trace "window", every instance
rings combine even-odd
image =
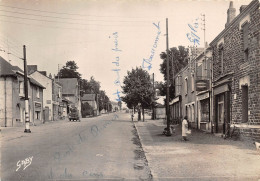
[[[192,74],[191,77],[191,90],[192,88],[191,92],[195,91],[194,90],[194,82],[195,84],[194,79],[194,74]]]
[[[36,87],[36,97],[39,98],[40,98],[40,94],[39,87]]]
[[[58,91],[58,98],[61,98],[61,88],[59,86]]]
[[[24,95],[24,82],[23,81],[19,81],[19,95]]]
[[[220,58],[220,72],[223,73],[224,69],[224,50],[222,46],[220,49],[220,56],[219,54]]]
[[[249,49],[248,43],[249,45],[248,36],[248,31],[249,23],[247,22],[242,25],[243,39],[243,43],[244,59],[246,61],[248,61],[248,52],[249,54],[248,47]]]
[[[207,75],[207,62],[205,57],[202,61],[202,77],[206,77]]]
[[[188,91],[188,78],[185,78],[185,95],[187,95]]]

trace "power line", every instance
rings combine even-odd
[[[54,26],[49,26],[48,24],[48,26],[36,24],[33,24],[21,22],[14,21],[4,20],[0,19],[0,21],[9,23],[18,24],[24,25],[35,26],[49,28],[62,29],[66,29],[77,30],[92,31],[96,32],[99,31],[101,32],[106,31],[110,31],[106,29],[106,30],[101,29],[97,29],[81,28],[72,28],[68,27]],[[130,32],[137,32],[135,31],[127,31]],[[143,32],[140,30],[138,30],[138,32]],[[125,33],[125,30],[124,31]]]
[[[96,24],[89,24],[83,23],[69,22],[59,21],[49,20],[45,20],[30,18],[20,17],[16,16],[4,15],[0,15],[0,16],[12,18],[24,19],[25,20],[40,21],[45,22],[56,23],[71,24],[86,25],[102,26],[128,26],[133,27],[133,25],[112,25]],[[144,26],[148,26],[146,25],[141,25]]]
[[[0,9],[0,11],[4,12],[13,13],[25,15],[36,16],[40,17],[55,18],[59,19],[78,20],[91,21],[98,22],[135,22],[142,23],[146,22],[146,23],[150,22],[149,23],[153,21],[143,21],[137,20],[133,21],[121,20],[89,20],[74,18],[61,17],[57,16],[53,16],[43,15],[35,14],[20,12],[13,11],[3,10]]]
[[[122,18],[126,18],[126,17],[114,16],[108,16],[92,15],[77,14],[75,13],[67,13],[61,12],[47,11],[38,9],[34,9],[24,8],[11,6],[5,5],[0,4],[0,6],[5,7],[18,9],[25,10],[33,11],[38,12],[48,13],[57,14],[70,15],[75,16],[90,17],[113,17]],[[143,17],[127,17],[128,18],[146,18],[148,17],[141,16]],[[153,18],[151,17],[150,17],[149,18]]]

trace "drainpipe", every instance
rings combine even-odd
[[[6,107],[7,105],[6,106],[7,102],[6,98],[7,100],[6,87],[6,77],[4,77],[5,85],[4,83],[5,87],[4,90],[5,88],[5,127],[7,127],[7,109]]]

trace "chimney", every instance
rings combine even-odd
[[[227,24],[226,22],[225,27],[227,27],[232,21],[236,16],[236,10],[233,6],[233,1],[230,1],[229,9],[227,11]]]

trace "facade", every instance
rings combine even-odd
[[[197,65],[196,70],[196,78],[195,82],[196,94],[196,100],[197,108],[196,113],[197,111],[198,128],[204,131],[211,132],[212,130],[212,96],[211,89],[212,69],[212,51],[210,47],[205,50],[205,52],[201,53],[195,60]]]
[[[70,103],[70,107],[74,106],[79,110],[80,116],[81,118],[81,102],[79,86],[79,80],[78,82],[77,78],[59,78],[59,79],[55,81],[58,83],[62,86],[62,97],[69,101]]]
[[[256,140],[260,140],[260,111],[259,113],[260,107],[260,81],[259,77],[260,63],[260,35],[259,31],[260,27],[260,20],[259,1],[257,0],[253,0],[249,5],[241,7],[238,16],[235,16],[235,10],[233,7],[233,2],[230,2],[230,6],[228,12],[228,20],[225,29],[210,43],[213,53],[213,110],[214,133],[224,133],[231,124],[235,123],[237,127],[239,127],[243,137],[252,138]]]
[[[175,83],[175,98],[169,103],[170,107],[170,114],[173,124],[179,124],[185,115],[186,116],[187,116],[191,126],[194,128],[199,128],[199,125],[197,117],[197,107],[196,98],[197,94],[196,87],[195,85],[197,76],[201,74],[196,72],[198,72],[198,61],[197,56],[201,53],[202,49],[200,47],[199,49],[195,48],[191,48],[189,52],[190,52],[189,57],[189,62],[187,66],[185,67],[175,75],[174,79]]]
[[[0,122],[1,126],[7,127],[14,126],[22,126],[25,121],[25,103],[24,96],[25,98],[24,89],[24,80],[23,71],[19,67],[13,66],[1,57],[0,58],[1,71],[0,78]],[[29,112],[30,122],[33,124],[39,124],[43,122],[43,89],[46,88],[30,76],[28,78],[28,86],[29,108]]]
[[[33,71],[33,72],[30,70],[27,71],[31,73],[30,76],[42,84],[45,88],[43,91],[43,116],[44,122],[53,120],[53,108],[52,103],[53,105],[52,98],[52,88],[53,80],[45,75],[38,71],[36,66],[36,70]]]
[[[98,109],[97,98],[97,94],[84,94],[81,99],[82,103],[83,104],[87,102],[93,109],[93,116],[97,116],[98,115],[98,111],[99,107]]]
[[[53,116],[53,120],[56,120],[60,119],[64,109],[62,108],[64,108],[64,104],[62,102],[62,87],[60,83],[59,83],[54,79],[52,83],[52,100]]]

